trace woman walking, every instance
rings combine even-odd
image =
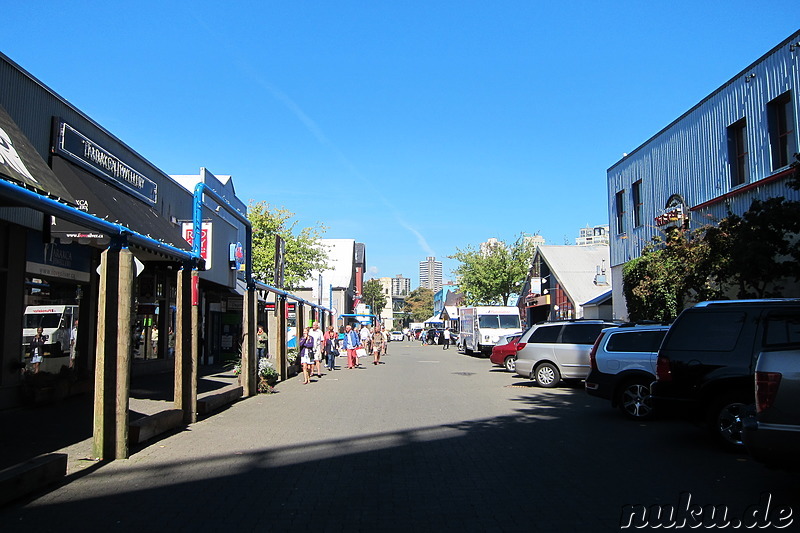
[[[38,375],[39,371],[40,365],[43,359],[43,350],[46,342],[46,338],[43,334],[43,328],[37,328],[35,336],[31,339],[30,345],[31,363],[33,366],[33,373]]]
[[[356,350],[361,344],[358,333],[352,330],[351,326],[349,324],[345,326],[344,338],[342,342],[342,347],[347,351],[348,359],[348,369],[352,369],[358,365]]]
[[[377,324],[374,328],[371,339],[371,343],[373,355],[373,365],[378,365],[380,361],[380,357],[385,347],[386,343],[386,338],[380,324]]]
[[[310,334],[310,327],[305,327],[303,337],[298,342],[298,347],[300,351],[300,356],[303,372],[303,384],[306,384],[310,382],[310,375],[313,370],[314,360],[314,354],[315,340]]]
[[[323,349],[326,360],[327,367],[329,371],[333,371],[335,368],[335,356],[338,355],[338,334],[334,331],[332,325],[326,334]]]

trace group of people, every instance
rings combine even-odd
[[[360,366],[358,359],[360,350],[364,350],[364,354],[371,353],[373,357],[373,365],[379,365],[381,356],[386,354],[388,343],[387,335],[379,323],[371,329],[365,325],[356,330],[349,324],[337,331],[330,325],[325,333],[320,328],[319,323],[315,321],[310,328],[306,327],[302,336],[298,341],[299,356],[303,371],[303,384],[307,384],[316,371],[317,377],[321,377],[321,367],[324,359],[329,372],[335,370],[335,358],[344,350],[347,355],[347,368],[352,369]]]

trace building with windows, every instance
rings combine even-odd
[[[601,244],[609,244],[609,227],[608,223],[603,225],[595,226],[594,227],[588,226],[579,230],[579,237],[576,238],[576,245],[583,246]]]
[[[753,200],[780,196],[794,200],[800,199],[800,193],[785,186],[793,172],[798,150],[798,108],[800,104],[800,30],[747,67],[655,135],[608,169],[607,177],[610,230],[611,274],[614,293],[614,318],[627,318],[626,304],[622,292],[622,270],[625,263],[641,255],[643,247],[668,227],[695,228],[725,217],[728,213],[741,214],[748,210]]]
[[[391,294],[394,296],[405,296],[411,292],[411,278],[403,277],[400,273],[393,278],[391,278]]]
[[[420,261],[419,266],[419,272],[420,288],[428,288],[436,292],[442,287],[442,264],[440,261],[436,261],[435,257],[427,257],[425,261]]]

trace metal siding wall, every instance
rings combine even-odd
[[[651,139],[609,170],[607,175],[609,219],[611,224],[611,266],[617,266],[639,256],[644,245],[660,232],[653,224],[653,220],[671,194],[680,194],[690,208],[731,192],[728,162],[727,127],[742,118],[746,118],[749,156],[749,184],[772,175],[767,118],[767,103],[787,91],[792,90],[795,120],[795,137],[800,127],[798,104],[800,47],[791,52],[789,42],[765,57],[710,96],[685,116]],[[776,195],[800,200],[800,194],[787,188],[784,183],[774,183],[757,187],[745,193],[711,206],[702,212],[691,212],[690,225],[694,228],[724,217],[728,212],[741,213],[747,210],[754,198],[765,199]],[[642,179],[643,225],[633,229],[632,182]],[[615,193],[622,189],[626,190],[625,237],[616,234]],[[749,74],[756,74],[750,81],[744,81]]]

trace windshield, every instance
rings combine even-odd
[[[520,329],[520,320],[518,316],[514,315],[479,315],[479,327],[489,329]]]
[[[59,326],[61,315],[59,314],[25,314],[24,328],[37,329],[35,328],[41,327],[44,329],[49,329],[58,328]]]

